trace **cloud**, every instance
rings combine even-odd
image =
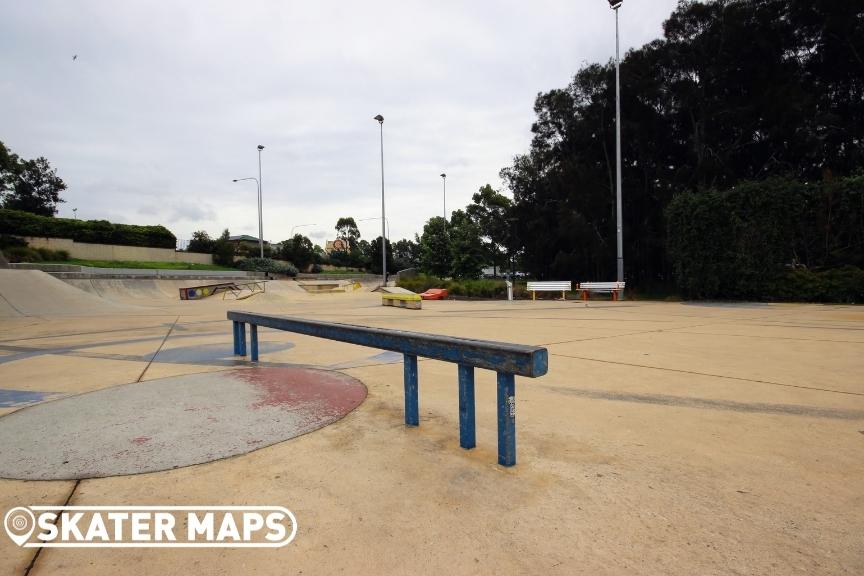
[[[462,208],[481,185],[502,186],[497,172],[529,147],[535,94],[565,85],[583,62],[606,61],[614,54],[614,17],[605,2],[487,0],[339,3],[266,1],[242,4],[225,0],[180,2],[65,2],[7,2],[0,26],[0,97],[5,105],[1,140],[23,157],[47,156],[69,187],[61,216],[77,207],[79,216],[167,226],[179,237],[188,238],[193,230],[258,234],[257,189],[253,181],[233,183],[231,179],[258,176],[258,143],[267,146],[262,155],[264,237],[272,241],[287,238],[294,227],[313,221],[319,225],[302,229],[307,236],[325,239],[339,216],[376,217],[381,213],[379,126],[371,117],[384,114],[385,206],[393,238],[412,237],[428,218],[444,211],[440,173],[447,172],[447,210]],[[624,4],[621,14],[623,48],[640,45],[660,35],[662,22],[677,0],[654,0]],[[360,229],[371,238],[380,223],[366,222]]]

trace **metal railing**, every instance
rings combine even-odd
[[[533,378],[546,374],[548,367],[548,353],[545,348],[516,344],[454,337],[253,313],[229,310],[226,317],[233,322],[234,355],[247,356],[246,323],[250,326],[251,361],[259,361],[258,326],[402,353],[404,357],[405,423],[409,426],[419,426],[418,369],[418,356],[458,364],[460,445],[464,450],[476,447],[474,367],[497,371],[498,463],[504,466],[513,466],[516,461],[515,422],[515,375]]]

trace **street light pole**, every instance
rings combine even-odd
[[[443,197],[444,215],[445,225],[447,220],[446,215],[446,173],[444,173],[440,174],[443,182]]]
[[[258,191],[258,201],[259,223],[259,240],[260,256],[263,260],[264,256],[263,229],[262,195],[262,180],[261,157],[261,153],[265,147],[262,145],[257,145],[258,153],[259,166]]]
[[[616,181],[616,201],[617,267],[617,282],[624,282],[623,237],[622,194],[621,124],[620,69],[619,28],[619,9],[624,0],[608,0],[611,8],[615,11],[616,39]]]
[[[308,224],[296,225],[292,227],[290,237],[288,238],[293,238],[294,232],[297,228],[301,228],[304,227],[318,225],[315,223],[312,223]]]
[[[381,180],[382,218],[382,269],[383,285],[386,286],[387,282],[386,257],[386,232],[385,227],[386,223],[385,210],[384,181],[384,162],[383,139],[383,116],[379,114],[373,118],[379,122],[380,130],[381,169]]]

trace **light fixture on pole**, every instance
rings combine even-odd
[[[309,223],[311,224],[307,224],[297,225],[293,226],[291,230],[290,238],[293,238],[295,229],[305,227],[318,225],[315,223]]]
[[[447,220],[446,215],[446,173],[443,173],[439,175],[442,179],[443,183],[443,197],[444,215],[445,225]]]
[[[258,201],[259,217],[259,246],[262,259],[263,257],[263,241],[261,238],[261,204],[260,200],[261,196],[261,188],[259,179],[254,177],[246,177],[248,178],[232,179],[233,182],[247,181],[251,180],[256,182],[256,188],[258,192],[258,196],[259,202]]]
[[[386,232],[385,227],[386,223],[385,208],[384,183],[384,163],[383,140],[383,116],[379,114],[373,118],[379,122],[380,130],[381,169],[381,178],[382,218],[382,269],[383,285],[386,286],[387,282],[386,257]]]
[[[622,200],[622,170],[621,147],[621,123],[620,68],[619,33],[619,9],[624,0],[608,0],[611,9],[615,10],[616,40],[616,225],[617,247],[617,282],[624,282],[623,237]]]
[[[367,221],[375,220],[379,220],[382,218],[380,217],[371,217],[369,218],[365,218],[356,220],[357,223]],[[390,218],[385,218],[387,234],[388,238],[390,236],[389,219]]]
[[[260,257],[264,258],[263,226],[262,195],[262,181],[261,158],[261,153],[265,147],[259,144],[257,147],[258,153],[259,167],[258,190],[258,201],[259,223],[259,239]]]

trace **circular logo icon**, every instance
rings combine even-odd
[[[34,514],[28,508],[22,507],[17,507],[8,511],[4,519],[4,525],[8,535],[17,545],[21,546],[28,540],[34,529],[36,522]]]

